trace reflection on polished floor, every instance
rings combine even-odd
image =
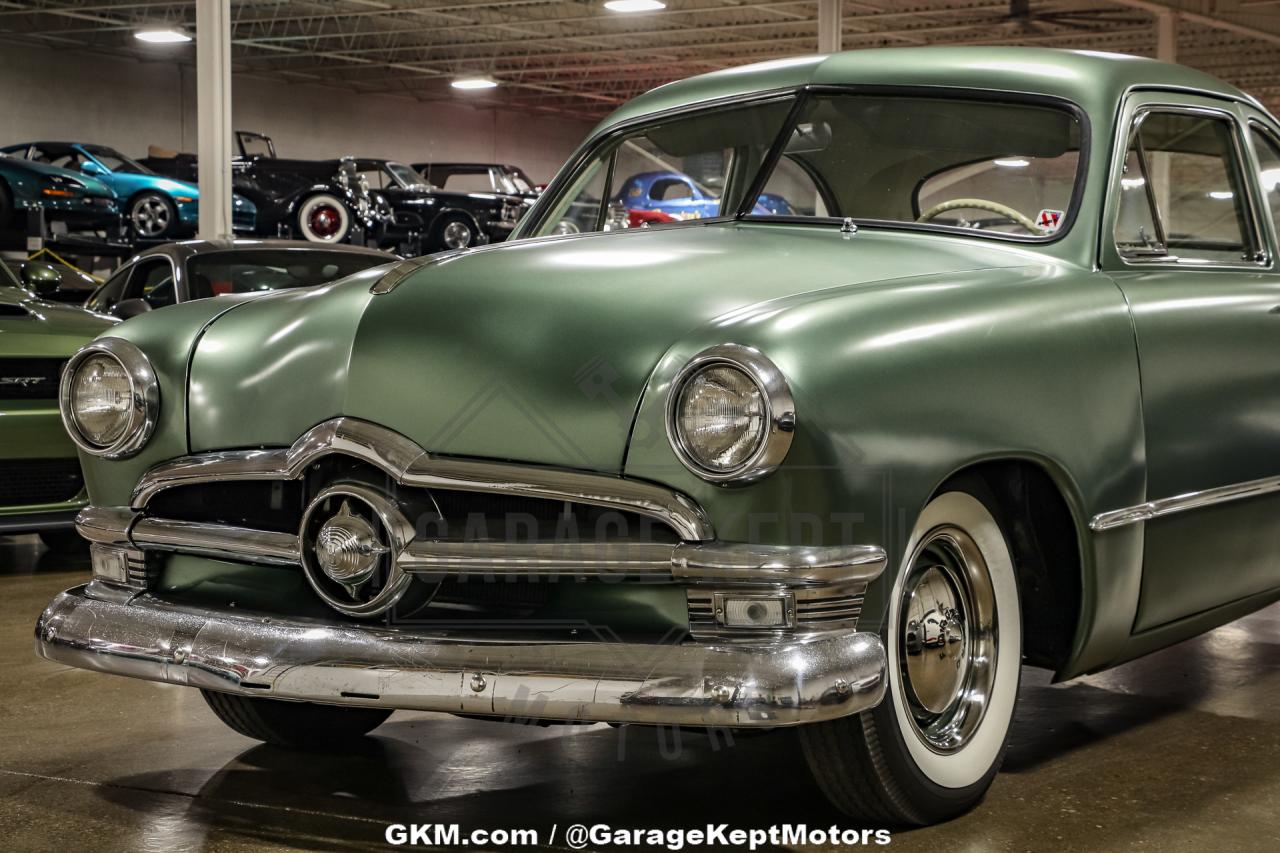
[[[87,673],[40,660],[32,654],[31,630],[40,609],[56,592],[86,579],[87,560],[61,558],[42,550],[34,537],[0,538],[0,720],[5,729],[0,757],[0,830],[6,849],[27,851],[116,850],[387,849],[382,836],[387,823],[458,823],[464,828],[531,827],[545,834],[552,825],[607,823],[617,827],[696,827],[712,822],[747,828],[792,823],[851,825],[828,808],[808,778],[796,745],[787,732],[742,737],[728,746],[688,732],[679,737],[641,728],[514,726],[421,713],[397,713],[359,751],[341,756],[287,753],[244,739],[218,724],[194,690]],[[1103,675],[1054,686],[1040,670],[1024,670],[1020,711],[1006,765],[986,800],[974,813],[945,826],[894,834],[895,851],[1280,850],[1280,615],[1280,606]]]

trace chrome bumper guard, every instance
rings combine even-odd
[[[878,635],[853,632],[759,643],[659,645],[555,641],[469,640],[444,634],[428,635],[391,628],[283,619],[202,610],[172,604],[146,594],[111,601],[90,597],[89,585],[61,593],[43,613],[36,627],[36,653],[49,660],[87,669],[250,696],[331,704],[487,715],[514,719],[769,728],[838,718],[876,706],[884,695],[886,656]]]

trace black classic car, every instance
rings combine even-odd
[[[236,192],[252,201],[257,207],[257,234],[264,236],[295,236],[310,242],[337,243],[350,241],[361,230],[365,238],[378,238],[391,220],[391,212],[384,200],[373,195],[361,180],[354,160],[350,157],[322,160],[287,159],[278,157],[271,138],[251,131],[236,131],[239,152],[233,161],[233,185]],[[142,163],[152,170],[182,180],[195,181],[199,175],[196,155],[164,151],[153,147]]]
[[[452,191],[472,192],[476,191],[503,194],[530,200],[536,199],[540,192],[538,188],[522,169],[514,165],[489,163],[425,162],[412,164],[413,168],[421,173],[433,185]]]
[[[384,196],[395,217],[382,244],[402,246],[407,254],[466,248],[475,245],[506,240],[525,210],[522,200],[517,197],[489,192],[456,192],[443,190],[433,185],[414,169],[404,164],[383,159],[358,159],[357,164],[360,175],[375,194]],[[419,249],[403,245],[410,242],[421,245]]]

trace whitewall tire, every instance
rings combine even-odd
[[[335,196],[325,193],[321,193],[309,197],[299,206],[296,225],[301,238],[310,242],[325,243],[339,243],[346,240],[351,230],[351,215],[345,204]]]
[[[991,508],[996,505],[981,480],[967,480],[935,496],[922,511],[914,527],[895,578],[883,633],[888,659],[887,696],[879,707],[849,718],[802,727],[800,734],[805,755],[818,783],[837,807],[852,816],[897,824],[928,824],[954,817],[975,805],[989,787],[1002,761],[1017,700],[1022,654],[1021,613],[1015,568],[1007,540]]]

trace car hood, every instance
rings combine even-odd
[[[0,286],[0,357],[67,357],[95,336],[116,323],[115,319],[91,313],[79,308],[40,300],[17,288]]]
[[[729,319],[749,306],[813,291],[944,272],[1025,265],[1032,254],[988,241],[867,230],[848,240],[834,227],[715,224],[501,244],[453,256],[437,256],[387,293],[368,292],[381,271],[322,288],[263,297],[225,314],[202,337],[192,363],[190,432],[193,451],[289,443],[311,425],[340,414],[373,421],[399,431],[431,452],[620,472],[632,421],[649,377],[660,360],[694,331]]]

